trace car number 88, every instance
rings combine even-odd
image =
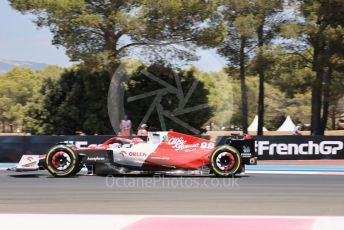
[[[211,142],[202,142],[200,146],[200,148],[205,149],[213,149],[215,146],[215,144]]]

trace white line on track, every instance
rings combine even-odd
[[[1,229],[28,230],[46,229],[53,230],[69,229],[96,230],[110,229],[113,230],[122,229],[136,224],[140,221],[147,219],[155,219],[160,225],[168,227],[167,229],[176,229],[170,227],[174,225],[171,221],[180,220],[184,221],[200,219],[204,225],[204,220],[211,222],[220,219],[237,222],[238,221],[242,221],[243,227],[246,220],[260,221],[263,220],[264,226],[268,229],[269,222],[276,222],[276,220],[281,220],[290,221],[290,223],[297,223],[297,220],[310,222],[310,225],[306,227],[294,226],[295,225],[288,226],[288,229],[309,230],[342,230],[344,225],[344,217],[332,216],[325,217],[319,216],[219,216],[199,215],[201,216],[191,215],[184,216],[178,215],[96,215],[82,215],[60,214],[0,214],[0,225]],[[194,221],[192,227],[196,226]],[[204,226],[199,226],[204,230]],[[154,229],[158,229],[155,225]],[[249,229],[244,227],[241,229]],[[137,228],[129,228],[133,230]],[[265,227],[261,228],[255,228],[258,229],[262,229]]]
[[[112,230],[121,229],[143,218],[141,216],[121,215],[83,215],[61,214],[0,214],[0,228],[3,229],[33,230],[44,229],[54,230],[69,229],[94,230]]]

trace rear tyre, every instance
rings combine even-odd
[[[74,152],[71,148],[64,145],[58,145],[50,150],[46,156],[45,160],[45,164],[47,169],[53,176],[58,177],[67,177],[74,176],[79,170],[80,172],[80,166],[78,156],[78,154]]]
[[[230,177],[235,175],[240,170],[241,164],[241,158],[239,152],[234,148],[230,146],[222,146],[217,148],[216,148],[214,152],[212,153],[210,161],[210,167],[212,171],[216,176],[223,177]]]

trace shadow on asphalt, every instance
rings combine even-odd
[[[19,175],[8,175],[9,177],[20,178],[37,178],[42,176],[46,176],[43,174],[23,174]]]
[[[122,178],[120,177],[133,178],[138,178],[136,177],[144,178],[157,177],[174,178],[178,178],[182,177],[187,178],[206,178],[204,177],[210,178],[214,178],[227,179],[223,177],[217,177],[213,175],[175,175],[157,174],[110,174],[108,175],[93,175],[91,176],[100,177],[117,177]],[[233,177],[228,177],[228,179],[239,178],[248,178],[251,176],[247,175],[237,175]]]
[[[116,177],[120,178],[124,177],[129,178],[151,178],[155,177],[174,178],[214,178],[225,179],[227,178],[217,177],[213,175],[176,175],[156,174],[111,174],[107,175],[81,175],[71,176],[67,178],[71,178],[90,177],[88,176],[94,177],[98,177],[102,178],[109,177]],[[15,178],[39,178],[41,177],[59,179],[66,179],[63,177],[55,177],[49,174],[43,173],[30,173],[28,174],[11,174],[7,175],[7,176]],[[251,176],[247,175],[237,175],[233,177],[229,177],[226,179],[241,178],[248,178]]]
[[[32,173],[30,174],[14,174],[6,175],[13,178],[42,178],[42,177],[47,178],[62,179],[66,179],[62,177],[55,177],[49,174],[42,174],[36,173],[32,174]],[[67,178],[78,178],[80,177],[78,174],[77,176],[72,176]]]

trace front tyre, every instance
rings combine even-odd
[[[56,177],[67,177],[75,175],[80,169],[78,154],[74,152],[71,148],[64,145],[58,145],[50,150],[46,156],[45,161],[45,165],[50,174],[51,174]]]
[[[236,174],[239,170],[241,166],[241,158],[239,152],[234,148],[230,146],[222,146],[217,148],[216,148],[212,154],[210,160],[210,166],[215,175],[221,177],[230,177]]]

